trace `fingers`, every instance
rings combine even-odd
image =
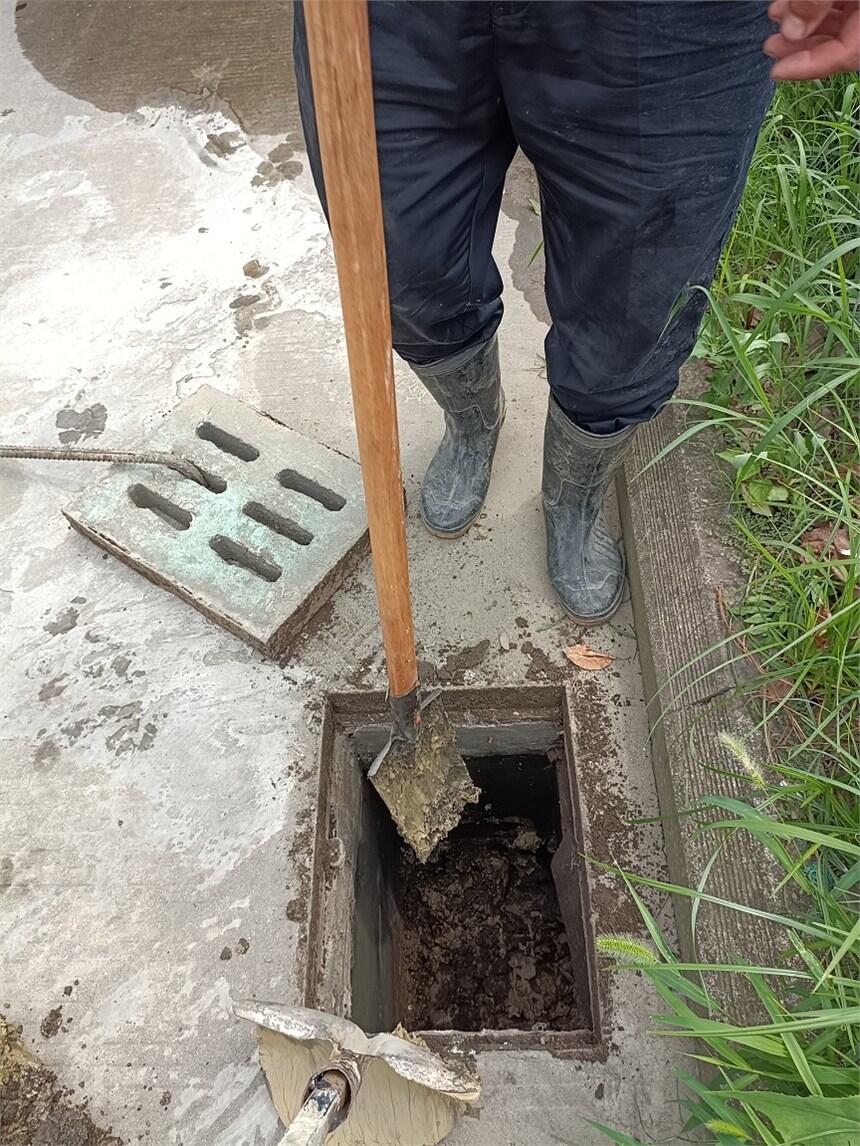
[[[834,6],[833,0],[776,0],[769,8],[769,16],[781,24],[781,31],[788,41],[801,41],[809,37],[818,28],[831,12]]]
[[[763,52],[774,60],[782,60],[793,54],[798,54],[802,52],[808,53],[819,44],[826,41],[828,37],[812,37],[798,43],[786,39],[782,33],[777,33],[767,39],[763,45]]]
[[[840,18],[836,14],[832,14],[819,28],[815,35],[800,41],[791,41],[780,31],[770,36],[764,41],[762,48],[765,54],[775,59],[780,59],[793,52],[808,50],[827,38],[838,38],[842,29]]]
[[[785,41],[770,46],[775,50],[767,52],[778,57],[771,71],[773,78],[779,80],[801,80],[821,78],[840,72],[854,70],[860,65],[860,11],[846,22],[839,37],[814,37],[804,42],[802,47],[793,43],[784,55],[781,50]],[[767,40],[765,44],[782,39],[778,35]]]
[[[829,2],[825,0],[774,0],[769,9],[770,17],[780,24],[780,30],[763,43],[763,52],[778,61],[770,71],[774,79],[798,80],[820,78],[860,67],[860,5],[857,0]],[[806,31],[802,36],[796,35],[797,27],[790,22],[797,19]]]

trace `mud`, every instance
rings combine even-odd
[[[512,814],[518,802],[507,793],[486,795],[480,806],[468,808],[459,827],[439,846],[426,864],[421,865],[407,847],[401,845],[395,894],[403,928],[397,942],[403,1021],[411,1030],[448,1029],[475,1031],[484,1029],[569,1030],[588,1025],[583,1002],[578,996],[571,955],[549,864],[558,842],[553,824],[536,816]]]
[[[295,179],[302,172],[302,162],[292,158],[295,150],[287,143],[281,143],[269,153],[267,159],[261,162],[257,168],[257,173],[252,180],[252,186],[258,186],[271,187],[282,181]]]
[[[46,1040],[52,1038],[57,1034],[61,1027],[62,1023],[62,1007],[55,1007],[45,1016],[40,1026],[41,1033]]]
[[[437,668],[437,676],[440,681],[450,682],[460,679],[465,671],[473,669],[480,665],[489,651],[490,643],[489,639],[484,639],[474,645],[458,651],[449,653],[442,664]]]
[[[58,635],[66,633],[72,630],[77,624],[79,613],[77,609],[70,607],[60,612],[53,620],[46,623],[42,628],[51,635]]]
[[[72,407],[66,407],[56,413],[55,424],[59,431],[58,436],[60,443],[68,445],[84,441],[99,436],[105,429],[108,411],[102,403],[97,403],[80,411]]]
[[[76,1105],[69,1101],[73,1091],[60,1085],[55,1074],[26,1049],[17,1028],[0,1018],[0,1113],[2,1117],[1,1146],[81,1146],[122,1146],[122,1140],[93,1122],[86,1109],[86,1104]]]
[[[556,682],[564,679],[564,671],[544,650],[535,646],[530,640],[522,641],[521,648],[522,652],[528,656],[530,663],[525,675],[527,680],[542,683],[547,681]]]

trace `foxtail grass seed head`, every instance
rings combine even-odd
[[[748,750],[741,740],[726,731],[719,734],[719,739],[722,746],[734,756],[755,786],[760,789],[764,789],[766,785],[764,776],[759,766],[752,758]]]
[[[646,967],[659,965],[660,961],[652,950],[647,944],[631,935],[621,934],[607,934],[597,937],[596,942],[598,952],[602,955],[615,958],[626,965]]]
[[[738,1126],[720,1119],[716,1119],[705,1123],[706,1128],[714,1134],[720,1134],[729,1137],[735,1138],[741,1141],[751,1141],[748,1134]]]

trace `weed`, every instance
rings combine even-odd
[[[802,905],[791,917],[725,902],[721,908],[766,917],[784,936],[784,954],[776,966],[754,966],[736,958],[712,965],[678,962],[635,889],[637,885],[658,887],[698,902],[715,902],[705,887],[685,889],[623,872],[660,962],[626,958],[617,944],[618,969],[630,966],[651,978],[667,1009],[657,1020],[661,1037],[694,1036],[705,1077],[678,1072],[685,1087],[686,1127],[719,1144],[859,1146],[857,1052],[860,1039],[860,828],[860,381],[860,85],[852,74],[823,82],[781,85],[761,135],[742,206],[709,295],[711,308],[694,352],[712,364],[709,393],[689,404],[689,427],[668,449],[709,427],[721,430],[737,532],[748,566],[747,592],[727,617],[740,651],[758,668],[756,704],[770,759],[764,768],[741,742],[728,743],[750,780],[749,799],[710,797],[696,812],[718,848],[727,833],[742,833],[762,843],[782,869],[789,902]],[[754,1025],[728,1012],[709,986],[711,971],[744,977],[768,1019]],[[631,1136],[600,1127],[611,1141],[636,1146]]]

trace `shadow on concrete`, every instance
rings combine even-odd
[[[207,103],[226,105],[249,135],[281,135],[298,144],[301,138],[291,52],[293,7],[287,0],[66,0],[20,0],[16,6],[16,32],[25,57],[51,85],[108,112],[131,112],[143,105],[170,103],[199,108]]]
[[[544,253],[535,254],[542,238],[542,228],[540,219],[530,204],[538,199],[538,188],[534,169],[522,151],[517,151],[508,173],[502,204],[502,212],[517,223],[513,247],[509,260],[514,288],[520,290],[535,317],[547,326],[551,322],[544,291]]]

